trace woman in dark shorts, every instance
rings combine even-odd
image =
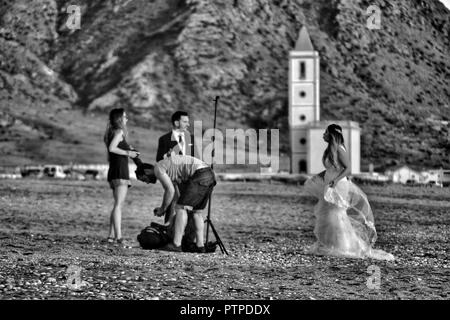
[[[114,206],[111,212],[110,219],[110,225],[109,234],[107,241],[112,244],[115,240],[119,244],[125,245],[122,238],[121,227],[122,206],[125,200],[128,188],[131,186],[129,174],[128,157],[134,158],[138,156],[138,152],[132,150],[131,146],[126,142],[127,132],[126,124],[127,122],[127,115],[123,108],[117,108],[110,111],[108,125],[104,136],[104,140],[108,153],[108,157],[109,167],[107,179],[109,184],[113,191],[114,202]]]

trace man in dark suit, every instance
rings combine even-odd
[[[187,112],[183,111],[177,111],[171,116],[172,130],[159,138],[156,160],[158,162],[174,154],[177,155],[185,155],[197,157],[201,154],[198,148],[200,146],[195,145],[193,136],[188,132],[189,124],[189,116]],[[176,194],[172,203],[167,211],[166,211],[164,220],[166,225],[173,226],[173,222],[175,215],[175,205],[179,195],[179,190],[176,190]],[[189,219],[185,233],[184,246],[188,246],[194,243],[195,235],[194,224],[190,218]]]
[[[160,137],[158,141],[158,146],[156,160],[157,162],[166,158],[173,154],[181,155],[198,156],[195,152],[194,145],[194,138],[187,129],[189,128],[189,117],[187,112],[183,111],[176,111],[172,116],[171,120],[172,122],[172,130],[166,134]]]

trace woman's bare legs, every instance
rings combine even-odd
[[[128,185],[121,185],[114,188],[113,192],[114,200],[114,206],[110,216],[110,229],[109,238],[110,236],[112,239],[113,231],[116,239],[122,239],[121,226],[121,220],[123,203],[124,203],[128,189]]]
[[[116,200],[115,193],[115,189],[112,189],[113,196],[114,200],[114,206],[112,210],[111,209],[110,218],[110,223],[109,234],[108,239],[114,239],[114,223],[113,214],[115,206]]]
[[[114,239],[114,223],[113,214],[114,208],[113,208],[110,214],[110,223],[109,234],[108,239]],[[113,193],[114,195],[114,190]]]

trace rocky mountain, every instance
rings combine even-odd
[[[359,122],[362,129],[362,164],[375,163],[375,169],[398,163],[405,163],[430,167],[450,167],[450,59],[450,12],[437,0],[214,0],[0,0],[0,54],[1,156],[7,164],[41,159],[57,162],[72,156],[75,160],[85,160],[87,151],[94,158],[105,157],[101,145],[101,136],[107,111],[113,107],[122,106],[131,112],[135,127],[152,132],[166,129],[169,116],[175,109],[188,109],[194,119],[205,119],[206,125],[212,122],[213,96],[220,95],[219,127],[280,128],[283,150],[287,152],[288,54],[294,47],[300,29],[304,24],[308,29],[312,42],[321,57],[321,119],[347,119]],[[381,14],[380,29],[367,28],[371,13],[366,10],[372,5],[378,6]]]

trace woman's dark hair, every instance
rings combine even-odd
[[[188,113],[184,111],[177,111],[172,115],[171,120],[173,126],[175,121],[179,121],[180,120],[182,116],[188,116]]]
[[[125,111],[123,108],[115,108],[110,111],[109,115],[109,119],[106,130],[104,136],[104,142],[106,146],[107,150],[108,149],[116,131],[119,130],[123,130],[126,137],[127,133],[126,127],[123,123],[123,118]]]
[[[328,146],[325,151],[323,155],[322,161],[325,167],[326,160],[328,160],[333,167],[338,168],[337,155],[337,150],[339,146],[344,145],[344,140],[342,132],[342,128],[336,124],[332,124],[327,127],[327,129],[329,136]]]

